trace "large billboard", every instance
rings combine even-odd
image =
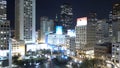
[[[77,26],[82,26],[87,25],[87,17],[83,17],[81,18],[77,18]]]
[[[62,34],[62,26],[56,26],[56,34]]]

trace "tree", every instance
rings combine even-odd
[[[103,60],[94,58],[95,59],[87,59],[83,60],[83,61],[80,66],[80,68],[102,68],[104,67],[104,62]],[[102,66],[103,66],[103,67],[102,67]]]
[[[13,64],[16,64],[18,61],[19,56],[16,56],[16,55],[12,57]]]

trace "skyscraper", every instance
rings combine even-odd
[[[112,16],[112,21],[113,19],[112,23],[113,33],[113,41],[116,42],[117,42],[118,36],[118,31],[120,31],[120,3],[117,3],[113,5]]]
[[[84,18],[78,18],[77,20],[77,24],[75,28],[76,30],[76,39],[75,40],[76,44],[76,48],[77,50],[85,48],[85,46],[87,43],[87,17],[82,17]]]
[[[108,32],[108,23],[106,23],[106,19],[100,19],[102,20],[97,20],[96,27],[96,44],[101,44],[105,42],[107,42],[109,41],[105,39],[108,37],[109,30]]]
[[[35,39],[36,41],[35,36],[35,32],[36,34],[35,30],[35,26],[36,20],[35,22],[36,17],[35,19],[36,15],[35,17],[36,10],[35,12],[36,8],[36,0],[15,0],[15,36],[17,40],[24,40],[26,44],[27,43],[35,43]]]
[[[0,0],[0,22],[8,20],[7,19],[6,9],[7,7],[7,1],[5,0]]]
[[[79,50],[93,49],[96,43],[96,25],[94,24],[95,22],[95,20],[92,20],[88,17],[81,17],[83,18],[78,18],[77,21],[77,26],[75,27],[76,31],[76,40],[75,38],[76,45],[76,49]],[[97,21],[96,22],[97,24]]]
[[[61,11],[60,16],[61,16],[60,20],[62,24],[63,28],[63,32],[66,33],[68,29],[73,29],[74,28],[73,23],[73,18],[72,5],[71,5],[68,3],[63,3],[65,4],[61,5]]]
[[[120,14],[120,3],[117,3],[113,5],[113,19],[117,19],[118,21]]]
[[[93,12],[92,12],[90,13],[89,13],[88,17],[87,21],[88,19],[87,30],[87,47],[93,48],[96,44],[96,28],[97,18],[97,14]]]
[[[112,17],[113,19],[112,15],[113,17],[112,12],[111,10],[109,13],[109,18],[107,22],[108,24],[108,30],[109,34],[108,32],[109,42],[112,42],[113,34],[113,22]]]
[[[81,17],[83,18],[78,18],[77,20],[77,24],[75,28],[76,30],[76,36],[75,40],[76,46],[75,46],[77,54],[76,52],[77,57],[78,56],[80,56],[80,54],[80,53],[84,53],[88,55],[85,56],[89,55],[89,56],[87,57],[92,58],[94,54],[94,47],[96,43],[96,27],[95,22],[97,22],[96,19],[91,18],[87,17]],[[81,57],[85,57],[83,56],[81,56]]]
[[[10,32],[10,23],[11,22],[7,21],[7,17],[6,10],[7,6],[5,5],[7,5],[7,1],[5,0],[0,0],[0,56],[7,56],[7,54],[9,47],[9,42],[10,34],[9,36]]]
[[[53,33],[54,25],[54,21],[52,19],[48,19],[50,18],[43,16],[45,17],[41,17],[40,20],[40,31],[39,38],[41,43],[45,43],[46,42],[46,38],[47,34],[51,33],[52,31]]]
[[[9,36],[10,30],[10,22],[6,20],[6,21],[1,22],[0,20],[0,50],[8,50],[9,46],[9,42],[10,34]]]

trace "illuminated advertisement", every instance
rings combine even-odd
[[[62,34],[62,26],[56,26],[56,34]]]
[[[81,17],[83,18],[78,18],[77,21],[77,26],[82,26],[87,25],[87,17]]]

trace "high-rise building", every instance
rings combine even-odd
[[[9,42],[10,34],[10,22],[8,21],[3,21],[5,22],[0,22],[0,50],[8,50],[9,46]]]
[[[119,20],[120,18],[119,19],[120,13],[120,3],[117,3],[113,5],[113,20]]]
[[[91,20],[86,17],[82,17],[84,18],[78,18],[77,21],[77,26],[75,27],[76,31],[76,41],[75,39],[76,43],[76,49],[81,50],[83,50],[86,49],[84,50],[89,49],[93,49],[95,45],[96,41],[96,25],[94,24],[95,22],[95,20],[92,20],[91,18]],[[97,22],[97,21],[96,20],[96,22]]]
[[[36,24],[35,26],[36,20],[35,22],[36,17],[35,19],[36,15],[35,17],[36,10],[35,12],[36,8],[36,0],[15,0],[15,36],[17,40],[24,40],[26,44],[27,43],[35,43],[36,39],[35,38],[35,32],[36,34],[35,30],[36,26],[35,28]]]
[[[113,34],[113,22],[112,17],[113,19],[112,15],[112,11],[110,11],[109,14],[109,18],[107,22],[105,23],[108,23],[108,36],[109,40],[107,41],[112,42]]]
[[[87,20],[88,20],[87,23],[88,21],[87,26],[87,47],[93,48],[95,46],[96,42],[96,28],[97,18],[97,14],[93,12],[92,12],[90,13],[89,14]]]
[[[71,5],[67,3],[63,3],[65,4],[61,5],[61,11],[60,16],[61,16],[60,20],[62,24],[63,28],[63,32],[66,33],[68,29],[73,29],[74,27],[73,23],[74,25],[73,20],[73,18],[72,5]]]
[[[113,42],[117,42],[118,36],[118,31],[120,31],[120,3],[115,4],[113,5],[112,16],[112,21],[113,19],[112,23],[113,35]]]
[[[79,58],[81,55],[81,58],[84,58],[84,56],[79,54],[86,54],[86,57],[91,58],[95,57],[94,56],[94,47],[96,44],[96,22],[97,24],[96,14],[95,13],[91,13],[88,17],[84,17],[80,18],[77,19],[77,24],[75,28],[76,32],[76,36],[75,40],[76,46],[76,54]]]
[[[8,11],[6,11],[7,5],[7,1],[5,0],[0,0],[0,22],[5,21],[7,20],[7,16],[6,12]]]
[[[11,22],[7,21],[7,15],[6,10],[7,6],[5,5],[7,5],[7,1],[5,0],[0,0],[0,56],[7,56],[8,51],[9,47],[9,43],[10,33],[10,23]]]
[[[87,36],[87,17],[83,17],[85,18],[78,18],[77,21],[77,26],[75,27],[76,31],[76,40],[75,38],[76,45],[76,49],[80,49],[85,48],[85,46],[87,43],[86,39],[87,40],[86,34]]]
[[[40,43],[45,43],[46,42],[46,38],[47,34],[51,33],[52,31],[53,33],[54,25],[54,21],[53,20],[48,18],[49,17],[41,17],[40,22],[40,33],[39,37],[40,41],[39,39]]]
[[[97,44],[101,44],[105,42],[107,42],[109,41],[105,39],[108,38],[108,32],[109,34],[108,29],[108,23],[106,23],[106,19],[100,19],[102,20],[98,20],[96,26],[96,42]]]

